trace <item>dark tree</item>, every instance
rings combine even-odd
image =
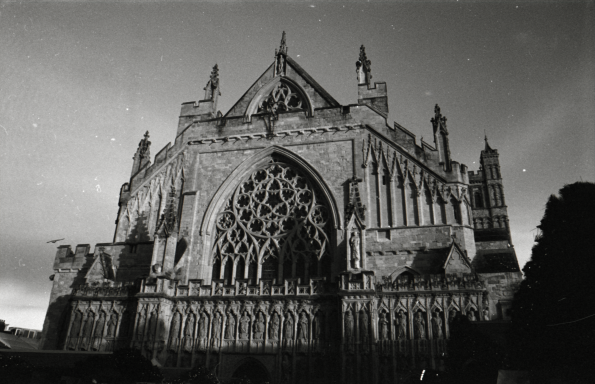
[[[540,233],[536,237],[531,259],[523,269],[525,278],[515,296],[513,304],[511,336],[511,368],[530,370],[534,372],[565,372],[564,376],[573,375],[577,378],[565,382],[581,382],[581,372],[590,367],[595,359],[595,256],[593,240],[595,236],[595,184],[587,182],[578,182],[561,188],[558,196],[552,195],[547,202],[544,215],[539,226]]]
[[[17,356],[6,354],[0,354],[0,377],[7,382],[14,383],[29,383],[32,376],[33,366],[23,359]]]

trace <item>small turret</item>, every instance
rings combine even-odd
[[[205,95],[203,101],[213,101],[213,108],[212,106],[213,111],[216,111],[217,101],[219,96],[221,95],[219,87],[219,73],[218,64],[215,64],[210,75],[210,78],[206,85],[204,89],[205,91]]]
[[[434,109],[435,115],[431,120],[433,127],[434,139],[434,143],[439,155],[439,164],[441,164],[446,172],[450,172],[452,170],[451,157],[449,145],[448,133],[446,124],[447,118],[441,115],[440,107],[436,104]]]
[[[356,63],[356,69],[358,84],[358,104],[363,105],[367,105],[384,116],[384,117],[388,117],[388,108],[387,87],[385,82],[376,82],[372,85],[371,81],[372,77],[371,70],[371,62],[367,57],[364,45],[360,46],[360,52],[359,59]]]
[[[147,139],[149,139],[149,132],[147,131],[144,136],[139,143],[138,148],[133,158],[134,161],[131,173],[131,179],[135,175],[146,165],[150,164],[150,148],[151,142]]]
[[[220,88],[219,71],[218,65],[215,64],[210,75],[210,77],[204,89],[205,92],[204,99],[197,102],[187,102],[182,104],[179,118],[177,134],[179,134],[194,122],[199,121],[203,121],[215,118],[217,115],[217,105],[218,97],[221,96]]]

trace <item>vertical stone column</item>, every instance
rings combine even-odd
[[[421,226],[425,224],[424,222],[423,211],[421,201],[421,194],[419,189],[418,189],[416,190],[415,191],[415,197],[417,204],[418,221],[417,225]]]
[[[403,178],[403,186],[402,191],[404,216],[403,214],[404,224],[403,222],[404,226],[409,226],[410,224],[410,220],[408,212],[407,192],[409,188],[407,185],[407,179],[406,174]]]
[[[392,227],[398,227],[397,210],[398,208],[396,202],[396,190],[394,189],[398,189],[395,185],[395,176],[391,176],[389,181],[390,185],[390,192],[391,196],[390,197],[391,207]]]

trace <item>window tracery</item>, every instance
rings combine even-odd
[[[217,218],[216,224],[217,230],[212,256],[213,266],[213,278],[218,278],[224,260],[242,258],[249,267],[249,278],[257,278],[253,275],[257,263],[261,265],[261,278],[267,278],[300,277],[305,280],[310,277],[327,275],[330,271],[329,239],[330,211],[320,192],[302,173],[287,164],[273,160],[263,168],[256,171],[238,186]],[[236,274],[236,278],[240,278],[241,272]]]
[[[273,89],[271,93],[259,103],[257,113],[261,113],[266,112],[274,114],[278,114],[280,112],[285,112],[297,110],[302,110],[306,104],[302,99],[302,97],[299,92],[289,85],[280,81]]]

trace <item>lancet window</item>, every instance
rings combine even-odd
[[[330,210],[317,187],[303,174],[286,163],[273,160],[264,167],[254,172],[237,187],[216,221],[217,230],[215,243],[212,253],[213,279],[222,278],[226,269],[221,266],[236,260],[244,270],[234,270],[234,280],[246,276],[256,282],[257,278],[276,279],[280,282],[283,278],[300,277],[304,283],[309,277],[330,276]]]

